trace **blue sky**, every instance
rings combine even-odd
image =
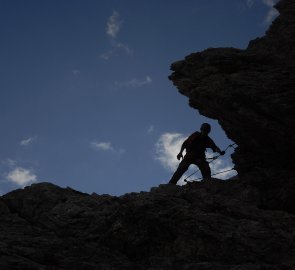
[[[190,108],[186,97],[182,96],[167,78],[170,73],[170,64],[193,52],[201,51],[209,47],[230,47],[245,48],[251,39],[262,36],[277,14],[272,7],[274,0],[188,0],[184,1],[144,0],[85,0],[26,0],[0,0],[0,118],[1,122],[0,159],[0,194],[37,182],[48,181],[63,187],[69,186],[80,191],[91,193],[120,195],[127,192],[146,190],[168,181],[178,163],[175,156],[182,141],[191,133],[198,129],[202,122],[209,122],[214,127],[210,135],[223,150],[230,142],[217,122],[198,115],[197,111]],[[229,151],[225,157],[212,167],[213,171],[232,167]]]

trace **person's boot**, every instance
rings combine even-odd
[[[171,179],[167,184],[176,185],[178,181],[174,182],[176,181],[172,178]]]
[[[213,179],[210,177],[206,177],[201,180],[205,182],[209,182]]]

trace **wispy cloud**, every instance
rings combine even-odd
[[[176,157],[180,150],[182,144],[186,137],[184,134],[176,133],[165,133],[161,135],[156,144],[156,160],[158,160],[162,166],[172,173],[177,169],[179,162]],[[214,174],[221,171],[227,170],[232,168],[231,162],[228,160],[219,158],[210,164],[211,169],[211,173]],[[226,179],[236,174],[235,170],[230,172],[227,172],[216,176],[217,178]],[[184,180],[188,175],[184,175],[178,183],[181,185],[184,184],[183,178]],[[198,178],[200,174],[198,174],[190,178]],[[199,170],[195,166],[193,171]]]
[[[126,45],[122,43],[116,43],[111,46],[112,48],[106,52],[101,54],[100,57],[101,58],[105,60],[109,60],[112,57],[119,54],[121,52],[123,52],[127,54],[128,55],[132,55],[133,53],[133,51]]]
[[[103,151],[114,151],[114,149],[110,142],[91,142],[91,146],[94,150]]]
[[[133,54],[133,52],[129,47],[128,45],[122,43],[118,43],[115,45],[118,50],[121,50],[125,52],[126,54],[131,55]]]
[[[121,148],[114,148],[111,142],[109,141],[104,141],[96,142],[98,141],[94,141],[90,143],[91,148],[97,151],[106,152],[112,152],[120,155],[125,153],[126,152],[125,149]]]
[[[20,143],[21,146],[27,146],[31,144],[36,138],[37,137],[29,137],[29,138],[21,140]]]
[[[140,87],[145,85],[150,84],[152,83],[152,79],[151,77],[147,75],[145,78],[146,79],[139,79],[135,78],[128,80],[130,81],[122,82],[115,82],[116,86],[121,87],[130,87],[135,88]]]
[[[152,134],[153,133],[155,129],[154,125],[150,125],[148,129],[147,130],[147,134]]]
[[[274,19],[276,17],[280,14],[279,13],[274,7],[274,5],[278,2],[274,0],[262,0],[263,3],[270,8],[270,9],[267,14],[264,20],[264,24],[268,24],[267,25],[271,23]]]
[[[120,16],[118,12],[117,11],[113,11],[112,15],[109,18],[107,23],[106,34],[113,38],[116,38],[121,26],[122,22],[120,19]]]
[[[267,17],[266,15],[264,22],[266,24],[270,24],[279,14],[279,13],[276,9],[272,9],[267,13]]]
[[[259,0],[262,3],[268,7],[269,9],[264,19],[263,23],[267,25],[269,25],[279,14],[279,13],[274,7],[274,5],[279,1],[277,0]],[[245,0],[245,2],[248,8],[252,8],[253,6],[258,0],[249,0]]]
[[[18,168],[15,168],[7,174],[7,179],[11,182],[23,187],[27,185],[37,181],[37,177],[34,173],[33,171],[20,167],[16,167]]]
[[[100,54],[100,58],[105,59],[103,60],[108,60],[112,57],[122,52],[128,55],[132,55],[134,53],[133,52],[128,45],[121,42],[117,41],[117,37],[119,32],[121,29],[123,22],[120,17],[120,15],[117,11],[113,11],[112,15],[109,18],[107,22],[106,33],[110,40],[110,49],[104,53]]]

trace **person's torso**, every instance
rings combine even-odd
[[[211,139],[206,135],[204,137],[200,132],[196,132],[189,138],[188,143],[186,149],[187,154],[194,156],[194,157],[205,158],[205,154],[206,148],[209,148]]]

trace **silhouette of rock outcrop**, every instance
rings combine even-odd
[[[202,52],[189,55],[184,60],[172,64],[173,74],[169,77],[179,89],[181,93],[189,97],[190,105],[199,110],[202,114],[211,118],[217,119],[226,132],[230,139],[236,142],[239,146],[233,159],[242,177],[243,172],[247,173],[256,167],[247,164],[255,164],[266,173],[276,172],[278,168],[294,167],[294,159],[295,142],[292,132],[295,126],[295,98],[294,94],[295,82],[295,18],[294,14],[295,8],[295,1],[283,0],[276,6],[282,15],[275,20],[265,37],[251,41],[246,50],[227,48],[208,49]]]
[[[42,183],[11,192],[0,198],[0,270],[95,270],[164,270],[168,269],[193,270],[295,270],[295,229],[294,140],[291,133],[294,127],[294,95],[295,1],[283,0],[276,6],[281,13],[264,37],[251,42],[246,50],[229,48],[209,49],[200,53],[195,53],[172,65],[174,72],[170,77],[183,95],[188,96],[191,105],[205,115],[218,120],[228,135],[239,147],[233,157],[240,180],[196,182],[186,186],[160,185],[149,192],[131,193],[119,197],[107,195],[87,194],[68,188],[64,189],[49,183]]]
[[[198,183],[183,187],[171,185],[164,185],[154,188],[150,192],[132,193],[119,197],[106,195],[84,194],[68,188],[63,189],[48,183],[35,184],[22,190],[13,191],[0,199],[1,218],[0,269],[44,269],[48,270],[71,269],[99,269],[103,270],[114,269],[138,270],[185,269],[294,269],[295,261],[294,231],[295,225],[295,216],[285,212],[264,210],[258,207],[259,199],[254,191],[234,180],[223,181],[212,180],[212,182]]]
[[[190,54],[185,60],[174,63],[171,68],[175,72],[169,77],[179,89],[182,94],[188,96],[190,105],[198,110],[205,116],[217,119],[230,138],[239,145],[233,157],[234,162],[241,178],[253,172],[263,177],[282,173],[282,170],[294,169],[294,159],[295,142],[292,132],[295,126],[295,42],[295,2],[290,0],[283,0],[275,7],[282,13],[274,22],[263,38],[258,38],[251,42],[246,50],[231,48],[224,48],[208,49],[202,52]]]
[[[172,64],[171,69],[174,71],[170,78],[182,94],[188,97],[190,106],[197,109],[203,115],[217,120],[230,138],[239,145],[232,157],[240,180],[255,185],[259,189],[267,207],[295,212],[295,172],[295,154],[295,142],[293,135],[295,124],[295,18],[295,2],[290,0],[282,0],[275,6],[281,14],[273,23],[264,37],[255,39],[249,43],[248,48],[244,50],[232,48],[211,48],[201,52],[191,54],[183,60]]]

